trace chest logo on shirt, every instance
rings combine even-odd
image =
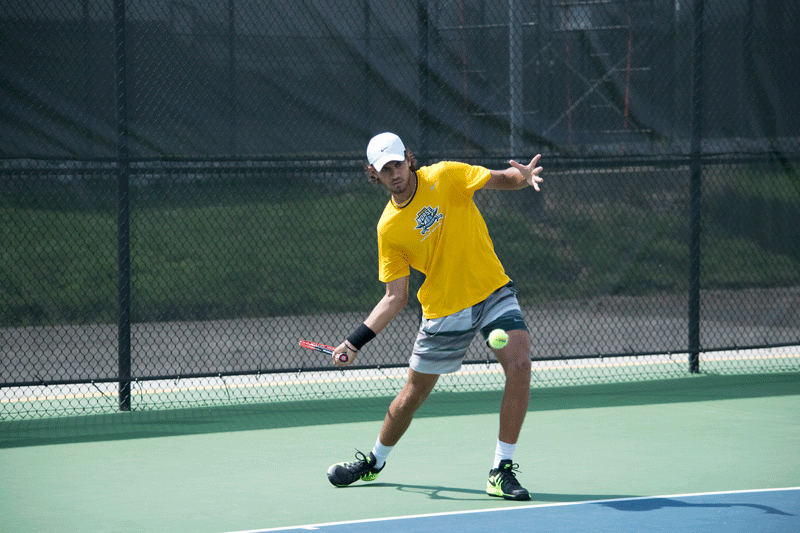
[[[430,206],[422,208],[417,214],[416,219],[417,226],[414,228],[421,231],[421,235],[426,236],[432,229],[436,227],[444,216],[444,214],[440,214],[438,206],[434,208]]]

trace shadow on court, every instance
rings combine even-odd
[[[486,492],[478,490],[461,488],[429,485],[415,485],[392,483],[379,483],[381,482],[367,485],[354,485],[341,489],[346,491],[357,490],[383,488],[393,488],[400,492],[419,494],[426,496],[432,500],[476,501],[479,500],[486,501]]]
[[[55,444],[172,436],[380,421],[384,418],[391,397],[371,397],[367,398],[280,402],[171,410],[133,411],[125,413],[0,422],[0,448]],[[636,382],[541,388],[532,388],[529,412],[600,407],[626,406],[795,395],[800,394],[800,373],[726,376],[702,374],[693,377]],[[498,412],[502,391],[460,392],[434,392],[416,414],[417,418],[459,415],[492,414]]]
[[[487,495],[485,491],[472,489],[434,485],[418,485],[391,483],[372,483],[368,485],[352,485],[341,490],[351,490],[383,488],[394,488],[400,492],[418,494],[426,496],[432,500],[475,501],[487,502]],[[593,501],[624,498],[628,498],[630,496],[615,495],[567,494],[552,494],[534,493],[531,500],[540,503],[563,503]]]
[[[764,511],[764,513],[772,515],[789,516],[794,516],[793,514],[784,512],[770,506],[758,504],[738,503],[693,503],[676,499],[668,498],[649,498],[645,499],[640,499],[620,501],[602,502],[597,504],[620,511],[641,512],[647,512],[661,510],[667,508],[697,508],[724,509],[741,507]]]

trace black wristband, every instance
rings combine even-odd
[[[376,333],[363,323],[359,327],[348,336],[346,340],[357,350],[359,350],[368,342],[376,337]]]

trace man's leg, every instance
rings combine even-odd
[[[505,347],[499,350],[493,350],[506,375],[506,382],[500,410],[500,419],[499,440],[511,444],[516,444],[527,412],[530,394],[531,364],[529,355],[530,343],[528,332],[524,330],[508,330],[509,342]]]
[[[425,401],[437,382],[439,375],[435,374],[425,374],[409,369],[409,375],[405,386],[392,402],[386,416],[378,439],[372,452],[366,455],[361,452],[356,453],[357,461],[332,465],[327,472],[329,481],[336,486],[344,486],[349,485],[359,480],[366,481],[374,481],[379,473],[383,469],[385,458],[393,446],[398,442],[409,426],[416,411]]]
[[[436,374],[425,374],[409,369],[408,379],[404,387],[390,405],[381,430],[379,438],[380,443],[390,447],[396,445],[409,426],[417,409],[425,402],[440,376]]]
[[[509,500],[530,500],[530,493],[519,484],[515,476],[516,466],[511,459],[524,421],[528,406],[530,393],[531,364],[529,356],[530,343],[527,330],[512,330],[508,331],[509,342],[503,349],[494,351],[506,374],[506,383],[500,411],[500,426],[497,447],[495,453],[495,465],[490,472],[487,484],[487,493],[492,496],[502,497]]]

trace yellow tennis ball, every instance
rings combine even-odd
[[[508,341],[508,335],[504,330],[500,329],[495,329],[489,334],[488,340],[489,346],[493,349],[501,349],[507,345]]]

